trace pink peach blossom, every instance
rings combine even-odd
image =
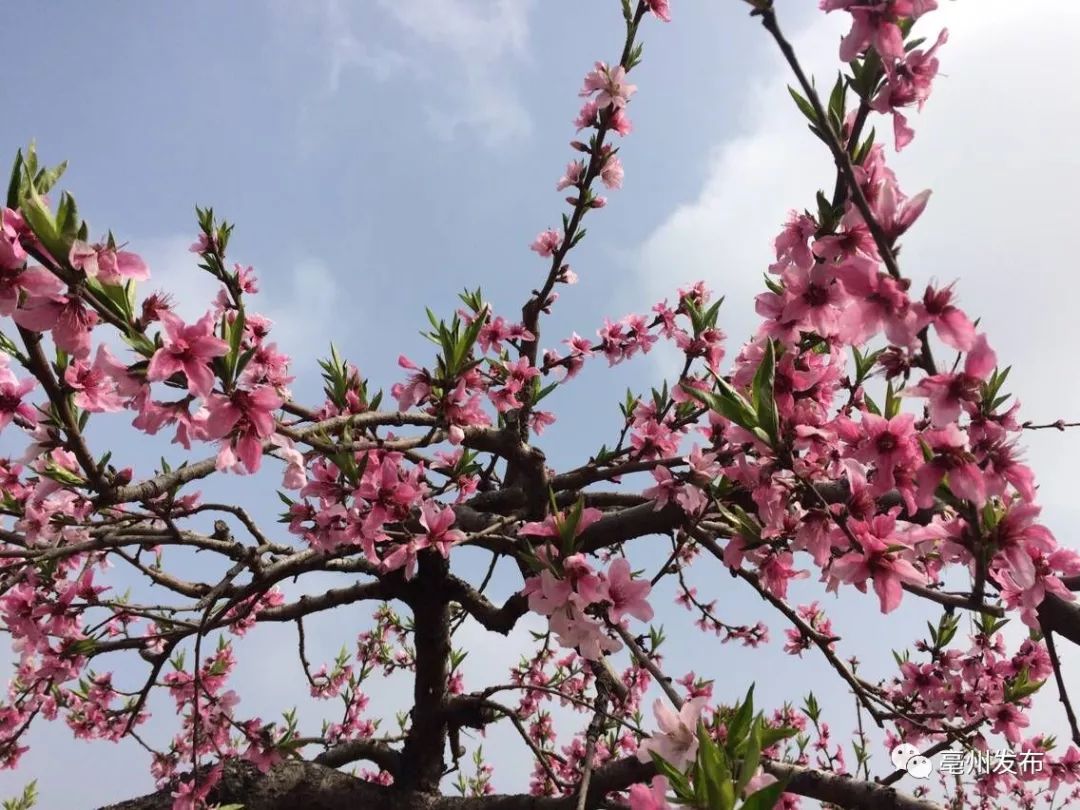
[[[192,394],[206,398],[214,387],[214,374],[210,366],[212,359],[226,354],[229,346],[214,334],[214,322],[212,314],[208,313],[193,324],[187,325],[176,315],[169,311],[162,311],[161,320],[165,330],[163,347],[158,349],[152,357],[147,370],[147,379],[151,381],[167,380],[175,374],[183,372],[187,379],[188,389]]]

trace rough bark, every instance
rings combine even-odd
[[[402,765],[398,782],[408,788],[430,793],[437,790],[443,771],[447,732],[444,714],[451,653],[449,600],[445,586],[448,570],[447,561],[435,554],[427,553],[419,556],[416,597],[410,600],[414,616],[415,677],[412,721],[402,752]]]
[[[209,799],[219,803],[240,803],[248,810],[574,810],[578,797],[538,797],[526,795],[501,795],[467,798],[374,785],[347,774],[310,762],[291,761],[278,765],[264,776],[248,763],[231,762],[226,765],[224,777]],[[793,793],[855,810],[941,810],[940,805],[904,794],[889,786],[780,763],[767,762],[763,767],[775,776],[789,779],[788,790]],[[597,810],[608,792],[650,779],[654,772],[651,764],[640,763],[636,758],[625,758],[608,763],[595,771],[585,804],[586,810]],[[168,789],[105,807],[99,810],[171,810],[172,799]]]
[[[1075,644],[1080,645],[1080,604],[1076,601],[1067,601],[1054,594],[1048,594],[1038,608],[1038,615],[1043,627],[1054,632]]]

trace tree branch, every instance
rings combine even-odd
[[[430,793],[436,791],[443,773],[447,732],[444,714],[451,651],[449,598],[444,587],[449,568],[445,559],[428,549],[419,555],[416,594],[408,603],[413,611],[414,624],[415,670],[412,721],[404,746],[400,785]]]

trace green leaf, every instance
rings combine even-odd
[[[50,169],[43,169],[38,172],[34,178],[34,185],[39,194],[45,195],[53,188],[65,171],[67,167],[67,161],[65,161]]]
[[[797,733],[797,729],[789,727],[763,727],[761,733],[761,744],[762,750],[766,750],[782,740],[795,736]]]
[[[30,810],[36,806],[39,798],[37,786],[37,781],[33,779],[24,789],[21,795],[16,798],[4,800],[2,804],[3,810]]]
[[[884,418],[890,419],[897,415],[900,411],[901,399],[897,392],[894,389],[891,379],[888,383],[885,403]]]
[[[59,261],[66,261],[71,243],[64,244],[55,218],[36,191],[31,187],[24,198],[20,202],[19,208],[26,222],[51,255]]]
[[[684,773],[673,766],[654,752],[650,751],[650,755],[659,774],[667,778],[672,789],[680,799],[690,799],[693,794],[689,781]]]
[[[740,810],[772,810],[774,809],[786,787],[786,780],[772,783],[750,795],[742,804]]]
[[[840,131],[843,125],[845,115],[846,85],[842,74],[838,72],[837,80],[831,92],[828,107],[831,122],[835,130]]]
[[[857,149],[853,157],[853,161],[855,165],[862,165],[869,153],[875,140],[876,130],[872,129],[869,135]]]
[[[1025,667],[1017,677],[1011,683],[1006,686],[1005,693],[1005,698],[1006,702],[1015,702],[1030,696],[1039,690],[1045,682],[1045,680],[1035,681],[1030,681],[1029,670]]]
[[[22,151],[20,148],[17,152],[13,165],[8,186],[6,204],[8,208],[14,209],[18,207],[22,196],[22,182],[24,174],[23,169],[24,164]]]
[[[762,746],[762,721],[760,715],[755,719],[742,754],[742,761],[737,781],[735,785],[735,793],[740,796],[749,782],[753,777],[760,763]]]
[[[73,472],[49,460],[41,473],[49,478],[70,486],[81,486],[86,484],[85,479]]]
[[[790,86],[788,86],[788,90],[791,96],[800,110],[809,121],[814,124],[818,124],[817,115],[811,103]]]
[[[584,511],[584,497],[579,497],[567,514],[565,520],[560,523],[560,532],[562,543],[562,549],[564,557],[569,556],[574,553],[577,529]]]
[[[736,746],[744,739],[751,728],[751,723],[753,716],[753,697],[754,685],[751,684],[744,700],[738,707],[734,715],[727,725],[727,745],[729,751],[734,751]]]
[[[773,342],[771,338],[767,340],[764,356],[756,371],[752,386],[753,404],[758,423],[771,440],[769,444],[776,444],[779,438],[779,417],[774,392],[776,356]]]
[[[241,343],[246,325],[246,317],[243,309],[239,309],[235,320],[232,327],[232,331],[230,337],[230,349],[232,354],[237,354]]]
[[[704,313],[703,320],[705,327],[715,327],[719,310],[725,300],[723,296],[722,296]]]
[[[75,655],[82,656],[88,655],[96,649],[98,645],[94,639],[90,638],[86,638],[74,642],[65,648],[65,652]]]
[[[560,383],[558,382],[553,382],[538,391],[533,401],[533,404],[537,404],[545,398],[557,388]]]
[[[748,429],[753,429],[756,421],[748,403],[744,401],[740,402],[728,396],[724,396],[711,391],[702,391],[693,387],[684,385],[683,390],[711,410],[720,414],[736,424]]]
[[[768,289],[772,292],[778,295],[782,295],[784,291],[784,287],[782,285],[765,274],[763,274],[764,282]]]
[[[715,810],[733,810],[735,798],[735,791],[729,763],[725,751],[712,740],[704,724],[699,722],[697,729],[698,749],[694,773],[694,792],[697,803]]]

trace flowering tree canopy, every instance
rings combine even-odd
[[[621,0],[626,36],[616,61],[598,61],[585,77],[572,157],[555,187],[567,196],[560,226],[542,230],[530,245],[541,270],[520,312],[496,313],[479,290],[463,292],[455,312],[428,311],[432,357],[399,358],[402,375],[384,398],[336,349],[321,363],[326,399],[305,405],[291,394],[291,362],[256,309],[258,279],[228,253],[233,226],[201,207],[192,252],[219,289],[197,320],[181,318],[133,246],[89,231],[70,193],[49,201],[64,168],[40,166],[34,146],[17,155],[0,224],[0,431],[19,448],[0,464],[0,616],[18,660],[0,711],[0,763],[17,768],[31,723],[65,722],[78,738],[139,741],[160,789],[115,808],[368,808],[516,810],[797,808],[820,802],[847,808],[1060,807],[1080,796],[1080,740],[1054,638],[1080,645],[1080,558],[1040,523],[1036,481],[1018,446],[1023,423],[987,334],[958,305],[958,292],[900,268],[900,242],[930,202],[930,192],[904,193],[887,159],[914,139],[909,115],[928,101],[947,33],[932,24],[937,0],[821,0],[821,10],[851,18],[838,52],[843,71],[826,93],[804,72],[769,0],[747,0],[749,15],[777,45],[792,71],[793,125],[804,117],[836,170],[835,184],[782,224],[755,308],[761,322],[751,340],[729,352],[722,328],[721,300],[699,282],[640,312],[545,340],[542,321],[576,276],[568,261],[590,218],[624,179],[617,141],[630,135],[641,27],[672,20],[668,0]],[[854,699],[859,717],[849,764],[816,700],[755,708],[752,683],[667,671],[652,592],[670,580],[692,626],[753,648],[768,642],[766,623],[730,624],[718,616],[714,597],[685,580],[692,569],[755,595],[765,615],[785,623],[786,654],[822,657]],[[564,471],[548,467],[541,436],[556,418],[543,401],[603,357],[609,367],[648,353],[666,341],[684,358],[679,376],[618,404],[622,415],[605,444]],[[286,711],[282,718],[249,717],[231,684],[235,640],[260,623],[296,626],[297,660],[314,697],[339,707],[334,723]],[[922,600],[941,617],[871,680],[833,630],[824,594],[854,588],[883,615]],[[911,782],[912,768],[871,769],[870,734],[923,758],[951,749],[983,754],[999,744],[1043,767],[998,769],[934,784]],[[455,638],[468,620],[498,640],[532,616],[546,627],[520,665],[483,683],[466,682]],[[92,427],[127,411],[139,435],[170,434],[191,458],[155,469],[118,468]],[[461,736],[512,725],[534,770],[520,793],[498,793],[480,749],[467,763]],[[284,503],[276,526],[212,493],[228,474],[263,477]],[[412,680],[411,708],[390,731],[374,720],[380,678],[402,673]],[[333,610],[347,646],[335,660],[310,662],[303,622]],[[1053,680],[1072,740],[1032,726],[1031,697]],[[157,692],[176,706],[171,740],[143,734]],[[515,571],[514,594],[494,602],[486,593],[496,563]],[[283,585],[343,574],[350,584],[289,597]],[[822,582],[820,602],[788,601],[790,581]],[[120,571],[148,584],[148,600],[119,588]],[[457,562],[466,547],[491,559],[486,572]],[[875,117],[889,120],[887,144],[874,137]],[[580,721],[556,728],[554,706]],[[647,486],[617,486],[636,473]]]

